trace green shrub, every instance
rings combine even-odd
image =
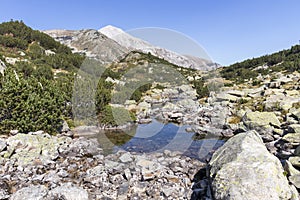
[[[209,95],[209,91],[208,87],[207,87],[202,79],[198,79],[200,80],[196,80],[192,81],[193,86],[196,90],[197,94],[197,97],[200,98],[208,97]]]
[[[44,80],[40,82],[35,78],[31,77],[25,80],[20,74],[18,81],[15,73],[11,70],[6,70],[5,76],[1,77],[0,88],[0,133],[8,133],[10,130],[15,129],[25,133],[32,131],[43,130],[54,135],[62,124],[63,99],[61,97],[59,93],[48,80]]]
[[[26,50],[28,43],[25,41],[21,39],[12,37],[13,36],[0,35],[0,45],[2,45],[6,47],[17,48],[21,49]]]
[[[135,121],[136,120],[135,115],[124,108],[122,107],[113,107],[109,105],[106,105],[102,113],[100,113],[99,118],[99,122],[101,126],[110,126],[115,127],[121,125],[123,125],[129,122]]]

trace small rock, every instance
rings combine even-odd
[[[17,130],[11,130],[10,133],[12,135],[16,135],[20,132]]]
[[[124,171],[124,174],[127,181],[128,179],[128,182],[131,178],[132,177],[130,169],[126,168]]]
[[[68,125],[66,121],[63,121],[63,124],[61,129],[60,132],[69,132],[71,130]]]
[[[131,154],[128,152],[126,153],[121,156],[120,156],[119,160],[124,163],[132,162],[133,160]]]

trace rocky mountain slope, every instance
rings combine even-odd
[[[89,58],[95,58],[99,61],[106,63],[110,63],[119,59],[129,52],[129,51],[126,47],[122,46],[113,40],[107,37],[98,31],[89,29],[90,30],[81,30],[77,31],[65,30],[49,30],[44,32],[63,44],[68,46],[73,49],[73,52],[85,53]]]
[[[141,39],[132,36],[121,29],[110,25],[107,26],[100,29],[99,28],[99,32],[103,33],[103,34],[119,43],[121,45],[131,50],[137,50],[141,51],[145,53],[150,53],[153,55],[166,60],[169,62],[182,67],[195,69],[202,70],[211,70],[219,67],[219,65],[208,60],[201,58],[181,55],[177,53],[151,44]]]
[[[73,52],[79,52],[86,53],[87,57],[96,58],[105,63],[115,61],[131,51],[140,51],[144,53],[150,53],[173,64],[187,68],[195,69],[200,70],[212,70],[221,66],[209,60],[204,59],[193,56],[189,56],[181,55],[175,52],[159,47],[153,45],[149,43],[138,38],[132,36],[120,29],[112,26],[106,26],[97,31],[98,30],[81,30],[77,31],[65,30],[49,30],[43,31],[58,41],[73,48]]]
[[[71,118],[70,111],[73,75],[77,73],[83,58],[78,54],[73,54],[69,48],[57,42],[47,35],[31,29],[21,22],[0,23],[0,72],[5,74],[0,78],[0,129],[2,134],[0,141],[0,199],[29,199],[35,197],[42,199],[74,199],[74,193],[78,199],[126,199],[130,198],[143,199],[259,199],[265,200],[274,199],[298,200],[300,188],[300,82],[299,65],[300,46],[296,45],[290,49],[273,54],[245,61],[217,70],[224,78],[219,80],[225,83],[214,90],[208,90],[207,83],[203,80],[212,78],[212,73],[182,68],[156,56],[131,49],[120,44],[95,30],[69,31],[51,31],[52,36],[64,43],[73,46],[73,50],[105,62],[118,61],[105,66],[104,74],[100,79],[96,97],[100,106],[99,119],[115,127],[114,118],[109,118],[113,109],[119,109],[118,114],[124,120],[124,111],[128,110],[137,115],[135,121],[142,123],[150,123],[153,117],[162,121],[185,124],[194,139],[229,138],[225,144],[215,152],[208,148],[206,164],[196,159],[184,156],[179,152],[166,151],[152,154],[119,151],[114,154],[104,155],[99,141],[81,137],[80,133],[74,135],[66,123],[55,137],[50,135],[57,124],[62,123],[61,119]],[[168,81],[180,72],[187,81],[176,86],[167,82],[161,77],[164,71]],[[96,55],[100,43],[107,52]],[[137,84],[139,80],[145,80],[144,88]],[[147,84],[148,78],[154,78],[153,84]],[[126,78],[131,84],[124,88]],[[87,89],[91,87],[91,82],[86,82]],[[168,69],[173,69],[176,73],[170,74]],[[165,68],[156,69],[161,63]],[[86,127],[89,134],[95,133]],[[127,90],[133,86],[134,92]],[[111,103],[119,104],[114,108]],[[115,98],[111,99],[112,92]]]

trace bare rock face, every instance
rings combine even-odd
[[[120,58],[129,52],[129,50],[96,30],[89,29],[85,30],[80,30],[76,31],[66,30],[49,30],[44,32],[63,44],[68,46],[73,49],[73,52],[85,53],[88,57],[97,59],[103,63],[109,63],[115,61]]]
[[[298,195],[290,186],[287,179],[284,175],[284,170],[279,160],[267,150],[259,134],[255,131],[248,131],[250,132],[241,133],[228,140],[225,145],[218,149],[213,156],[210,162],[210,176],[212,179],[212,188],[214,197],[216,200],[227,199],[270,200],[285,199],[297,199]]]
[[[201,70],[211,70],[220,66],[207,59],[197,57],[188,55],[181,55],[177,53],[151,44],[141,39],[132,36],[121,29],[110,25],[107,26],[102,28],[98,31],[100,32],[128,49],[133,50],[137,50],[146,53],[150,53],[153,55],[166,60],[169,62],[179,66]]]
[[[182,55],[172,51],[159,47],[153,45],[149,43],[138,38],[134,37],[120,29],[112,26],[106,26],[97,31],[97,30],[88,29],[84,30],[78,30],[74,31],[70,30],[48,30],[44,32],[52,37],[58,41],[72,48],[74,52],[84,53],[90,58],[95,58],[103,63],[108,63],[112,62],[117,61],[124,57],[132,51],[139,51],[145,53],[150,53],[155,56],[165,60],[173,64],[187,68],[191,68],[201,70],[212,70],[221,66],[217,64],[208,59],[206,59],[188,55]]]

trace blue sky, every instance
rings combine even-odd
[[[47,1],[39,0],[1,0],[0,22],[7,21],[14,19],[22,20],[27,24],[33,28],[42,30],[49,29],[78,29],[89,28],[98,29],[109,24],[119,27],[125,30],[146,27],[161,27],[175,30],[187,35],[197,41],[207,52],[211,58],[215,61],[225,65],[246,59],[278,51],[279,50],[288,48],[292,45],[299,43],[300,37],[300,1],[296,0],[228,0],[224,1],[220,0],[129,0],[92,0],[78,1],[56,0]]]

